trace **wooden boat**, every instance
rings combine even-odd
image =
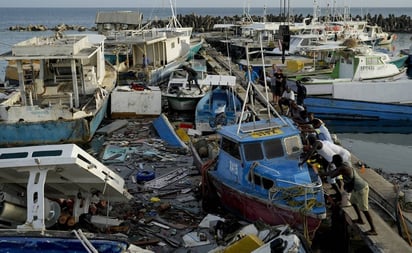
[[[55,37],[37,37],[15,44],[10,52],[1,55],[2,59],[15,62],[15,70],[19,75],[19,85],[4,87],[1,91],[3,95],[0,104],[1,129],[0,138],[0,146],[30,145],[64,143],[84,143],[90,141],[101,122],[105,116],[109,99],[110,93],[115,87],[117,74],[114,68],[105,62],[103,53],[104,43],[104,36],[98,35],[72,35],[62,36],[57,33]],[[41,64],[38,71],[27,71],[23,65],[31,61]]]
[[[197,103],[195,114],[195,124],[196,130],[200,131],[203,133],[212,133],[219,127],[223,125],[229,125],[236,124],[240,115],[242,104],[239,98],[234,94],[234,88],[236,85],[236,76],[208,75],[204,82],[209,84],[212,88],[211,90],[207,92],[205,96]]]
[[[210,89],[210,85],[204,81],[207,76],[207,71],[206,64],[205,60],[193,60],[191,65],[194,70],[198,73],[198,83],[202,90],[202,92],[192,83],[189,87],[188,77],[188,73],[184,70],[180,68],[176,69],[171,73],[166,89],[162,92],[162,96],[166,98],[169,108],[173,110],[180,111],[194,111],[198,102],[201,98],[205,96],[206,92]]]
[[[59,145],[47,145],[5,148],[0,149],[0,163],[2,190],[0,221],[1,221],[0,238],[3,252],[31,252],[35,251],[49,252],[151,252],[131,244],[121,235],[93,233],[87,230],[82,221],[85,214],[89,214],[89,208],[100,201],[109,201],[109,206],[115,203],[125,203],[132,199],[132,195],[127,192],[124,179],[102,164],[92,156],[74,144],[63,144]],[[73,210],[69,209],[64,203],[73,202]],[[63,224],[73,229],[63,230]],[[65,224],[69,219],[72,225]],[[92,215],[91,221],[98,216]],[[110,221],[108,216],[106,222]]]

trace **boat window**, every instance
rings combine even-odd
[[[269,159],[275,158],[278,157],[282,157],[284,154],[281,139],[272,139],[274,140],[266,141],[263,144],[266,158]]]
[[[255,142],[257,143],[248,143],[244,145],[244,147],[245,159],[248,161],[256,161],[261,160],[264,158],[261,143],[259,142]]]
[[[274,186],[274,182],[271,180],[261,176],[260,175],[255,173],[249,173],[248,178],[249,181],[251,182],[254,182],[255,185],[262,187],[267,190],[273,187]],[[252,180],[252,174],[253,174],[253,181]]]
[[[37,151],[33,152],[32,157],[39,157],[56,156],[61,156],[63,152],[62,150],[48,150],[46,151]]]
[[[302,145],[301,141],[300,136],[296,135],[297,136],[288,137],[284,139],[286,152],[289,155],[293,154],[300,153],[302,149]]]
[[[28,152],[18,152],[14,153],[4,153],[0,155],[0,159],[9,159],[24,158],[28,157]]]
[[[222,150],[223,150],[232,156],[240,160],[241,159],[239,149],[239,144],[232,141],[228,139],[224,138],[222,140],[222,144],[221,146]]]

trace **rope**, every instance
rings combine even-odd
[[[98,253],[98,251],[90,242],[86,237],[82,231],[83,230],[78,229],[77,231],[75,230],[72,231],[82,244],[85,249],[86,249],[88,253]]]
[[[404,216],[401,209],[399,202],[397,206],[399,214],[401,218],[403,227],[404,229],[404,233],[405,233],[407,238],[406,238],[410,246],[412,246],[411,236],[410,235],[408,229],[408,227],[404,218]]]

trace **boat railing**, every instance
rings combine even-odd
[[[316,203],[317,199],[308,195],[313,195],[323,191],[322,184],[320,183],[316,183],[302,184],[287,180],[280,179],[276,179],[274,186],[271,187],[268,192],[268,197],[271,202],[278,200],[282,197],[286,201],[291,198],[293,199],[300,196],[304,197],[302,204],[300,206],[305,208],[305,210],[310,210],[313,205],[315,200]],[[291,187],[281,187],[277,186],[276,182],[281,182],[286,183],[291,185]],[[303,193],[302,191],[303,188]]]

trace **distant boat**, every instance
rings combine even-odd
[[[33,250],[50,253],[55,252],[132,252],[139,253],[152,252],[127,242],[126,238],[119,235],[94,233],[88,231],[84,224],[93,225],[103,225],[99,222],[103,216],[90,214],[88,209],[98,201],[108,201],[109,205],[128,202],[132,199],[132,195],[127,191],[124,179],[102,164],[89,154],[74,144],[62,144],[60,145],[46,145],[6,148],[0,149],[0,164],[2,187],[2,195],[0,219],[2,225],[0,231],[0,238],[2,250],[8,252],[32,252]],[[105,216],[102,221],[106,227],[108,222],[115,222],[110,218]],[[84,219],[84,214],[90,215],[89,223],[80,221]],[[73,201],[73,209],[67,208],[67,203]],[[66,226],[70,229],[61,229]]]
[[[203,133],[211,133],[221,126],[236,124],[240,116],[242,104],[241,100],[235,95],[234,88],[236,84],[236,76],[208,75],[204,82],[213,87],[207,93],[197,104],[195,114],[195,124],[196,130],[200,131]]]
[[[62,35],[58,33],[53,37],[37,37],[15,44],[10,52],[0,55],[1,59],[9,61],[9,67],[19,74],[18,86],[8,86],[1,89],[0,115],[1,119],[0,146],[14,146],[48,144],[65,143],[85,143],[90,141],[106,114],[110,93],[115,87],[117,76],[115,69],[105,62],[103,53],[104,45],[104,36],[98,35]],[[38,65],[38,71],[31,71],[31,61]]]
[[[404,83],[403,79],[405,72],[405,67],[398,68],[399,63],[397,58],[395,65],[389,58],[387,54],[373,51],[367,47],[355,47],[339,51],[336,60],[336,64],[331,75],[318,75],[300,78],[300,80],[306,85],[308,95],[332,95],[334,98],[355,99],[351,96],[359,96],[368,101],[373,101],[374,93],[375,89],[369,88],[379,84],[380,93],[394,93],[395,84]],[[342,85],[346,87],[342,90],[337,88]],[[402,58],[404,65],[408,57]],[[399,94],[400,90],[396,88],[396,94]],[[355,91],[357,87],[363,91]],[[391,102],[395,102],[396,98],[392,98]]]
[[[167,85],[166,89],[162,91],[162,96],[166,98],[169,108],[173,110],[180,111],[194,111],[199,100],[204,97],[206,93],[211,87],[209,84],[204,82],[204,80],[207,76],[207,68],[205,60],[193,60],[191,63],[192,67],[198,74],[198,83],[202,91],[199,90],[193,82],[190,86],[188,80],[188,73],[184,70],[180,68],[173,71],[170,76]]]

